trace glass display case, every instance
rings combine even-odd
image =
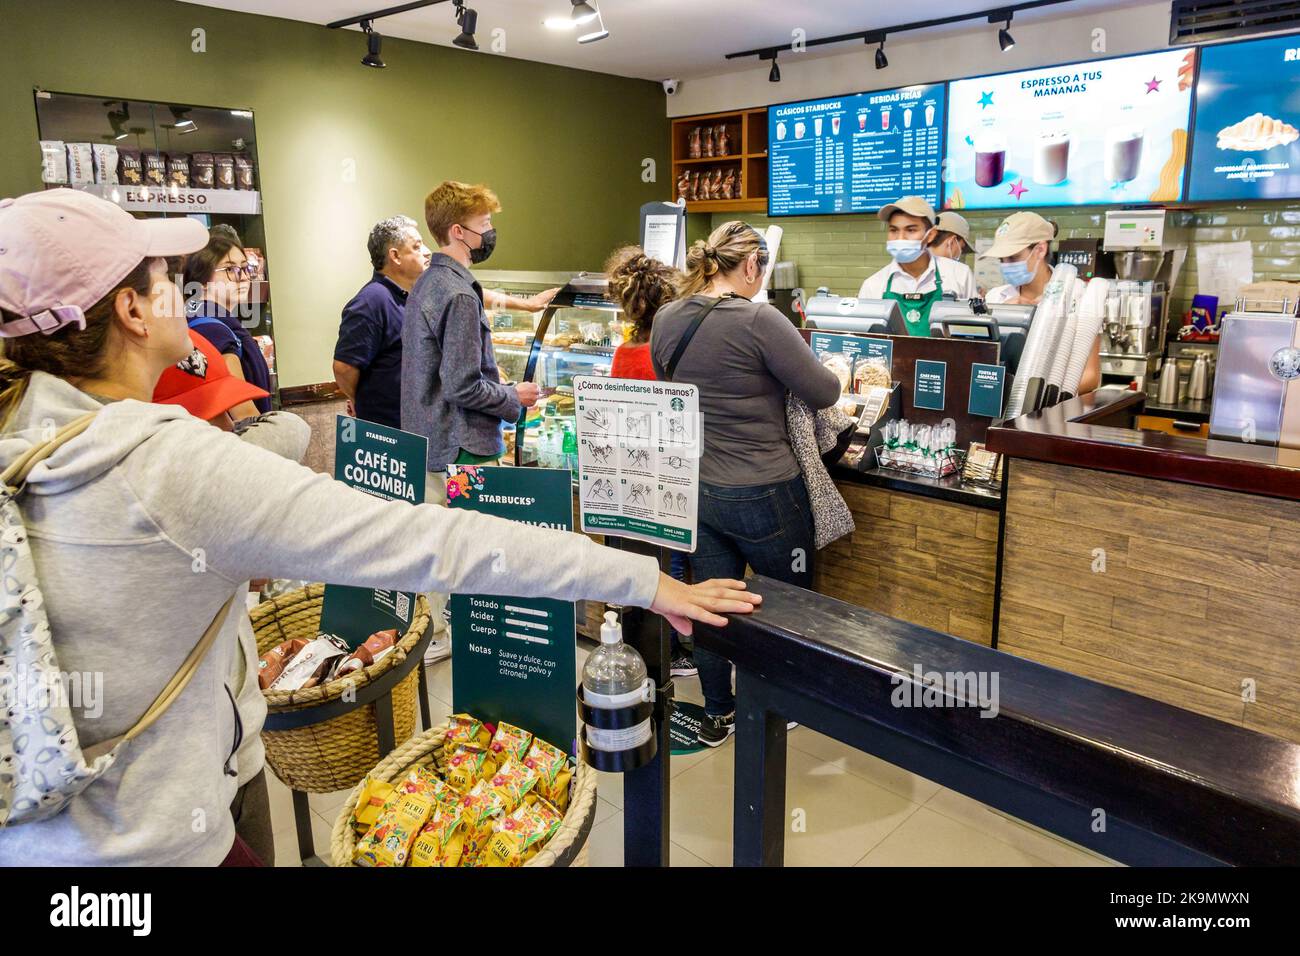
[[[565,285],[545,311],[537,314],[498,310],[489,313],[496,359],[503,376],[511,382],[534,381],[541,387],[542,398],[534,408],[526,410],[515,429],[506,431],[507,455],[518,465],[576,468],[577,451],[573,381],[576,376],[609,376],[615,348],[623,342],[625,326],[618,305],[606,298],[607,282],[603,275],[582,273]]]

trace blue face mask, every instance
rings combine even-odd
[[[921,240],[892,240],[886,242],[886,249],[893,259],[900,264],[908,264],[919,258],[924,252]]]
[[[1000,269],[1005,282],[1011,286],[1020,287],[1028,284],[1033,280],[1034,272],[1029,266],[1027,260],[1007,262],[1000,263]]]

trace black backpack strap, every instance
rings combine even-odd
[[[694,336],[704,320],[714,308],[718,306],[727,296],[713,300],[690,324],[684,332],[666,366],[664,380],[672,381],[676,367]]]

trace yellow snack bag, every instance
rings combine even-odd
[[[409,865],[413,867],[455,867],[459,865],[463,851],[465,838],[462,813],[459,806],[449,807],[440,806],[435,808],[429,821],[420,832],[412,846]]]
[[[433,768],[426,766],[416,766],[410,770],[405,778],[397,785],[397,789],[404,793],[417,793],[432,798],[436,804],[455,806],[459,804],[460,795],[437,775]]]
[[[562,823],[564,814],[548,801],[534,790],[527,795],[524,802],[549,821],[554,820],[557,824]]]
[[[496,824],[492,834],[475,865],[485,867],[518,867],[537,853],[559,828],[561,822],[558,816],[550,816],[537,807],[524,804]]]
[[[489,748],[494,760],[500,765],[509,760],[522,761],[526,756],[534,736],[529,732],[504,722],[499,722]]]
[[[536,789],[540,796],[544,797],[561,812],[567,811],[569,799],[569,785],[572,774],[567,754],[539,738],[535,738],[524,761],[527,766],[537,771],[539,778]]]
[[[486,749],[470,745],[463,744],[458,746],[447,762],[446,779],[449,785],[462,793],[468,793],[480,779],[488,778],[498,769]]]
[[[448,759],[454,754],[456,747],[462,744],[468,744],[486,749],[491,742],[491,734],[481,721],[467,714],[460,714],[451,716],[451,725],[444,741],[443,750],[444,759]]]
[[[534,788],[539,778],[538,772],[520,762],[509,760],[490,777],[484,780],[490,779],[491,787],[505,797],[507,811],[512,811],[522,803],[526,794]]]
[[[394,791],[394,787],[383,780],[367,778],[363,784],[361,792],[353,808],[351,823],[355,830],[364,832],[375,824],[386,802]]]
[[[375,867],[390,866],[399,867],[404,865],[412,843],[430,816],[435,802],[431,798],[418,794],[400,794],[396,800],[390,799],[376,823],[357,845],[353,860],[357,865]]]
[[[492,835],[494,823],[506,814],[505,796],[500,792],[492,789],[487,780],[480,780],[463,799],[461,804],[465,825],[465,841],[460,866],[473,866]]]

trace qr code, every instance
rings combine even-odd
[[[398,618],[404,622],[409,622],[410,618],[410,598],[408,594],[399,591],[396,596],[395,605],[395,612]]]

